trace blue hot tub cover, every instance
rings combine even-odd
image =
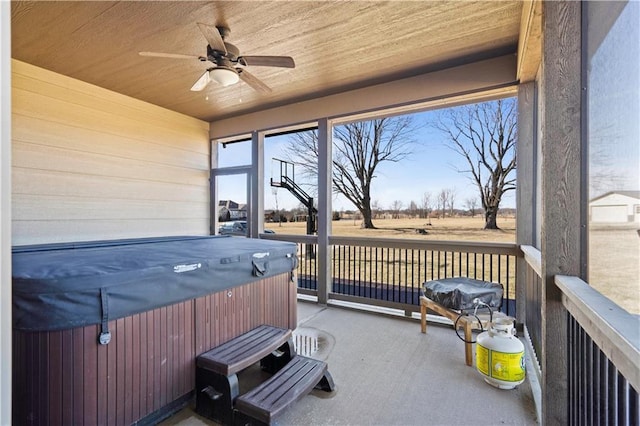
[[[209,294],[287,272],[292,274],[297,266],[296,243],[223,236],[191,237],[186,236],[53,244],[14,247],[12,251],[13,325],[15,329],[31,331],[61,330],[102,323]]]

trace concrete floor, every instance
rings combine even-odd
[[[316,390],[289,408],[274,424],[281,425],[492,425],[502,424],[521,425],[537,425],[532,393],[528,380],[513,390],[501,390],[487,384],[476,370],[464,364],[464,343],[457,338],[452,328],[447,326],[429,325],[427,335],[421,335],[419,321],[403,319],[334,307],[324,307],[301,301],[298,305],[298,333],[318,336],[319,350],[310,356],[327,361],[337,389],[331,394]],[[188,426],[216,424],[195,414],[192,407],[188,407],[161,424],[165,426],[173,425]],[[240,375],[241,391],[243,379]]]

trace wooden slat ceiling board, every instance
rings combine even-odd
[[[144,2],[80,2],[12,2],[12,57],[16,59],[195,117],[209,121],[423,73],[432,70],[516,51],[521,14],[521,3],[517,1],[388,1],[322,1]],[[288,55],[295,59],[296,69],[249,66],[248,71],[272,88],[272,94],[260,94],[242,82],[230,87],[221,87],[212,82],[203,92],[190,92],[190,88],[211,63],[196,60],[142,57],[137,52],[144,51],[205,55],[207,43],[197,26],[197,22],[228,26],[232,32],[226,40],[236,45],[244,55]]]

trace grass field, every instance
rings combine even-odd
[[[633,314],[640,314],[640,236],[637,226],[607,227],[591,228],[589,234],[589,283],[600,292]]]
[[[498,218],[498,225],[501,230],[483,230],[484,220],[480,215],[473,218],[468,217],[437,219],[375,219],[373,222],[377,229],[362,229],[360,220],[346,220],[332,221],[332,234],[338,236],[389,238],[403,238],[425,240],[471,241],[490,242],[515,242],[515,218]],[[306,222],[289,222],[280,224],[276,223],[265,224],[266,227],[278,233],[300,235],[306,234]],[[424,230],[426,234],[420,233],[416,230]]]
[[[484,280],[504,283],[511,299],[515,297],[515,260],[508,263],[505,256],[478,255],[455,252],[395,249],[385,249],[370,247],[352,247],[347,246],[334,247],[334,278],[351,281],[362,281],[379,285],[420,286],[427,280],[462,275]],[[490,242],[515,242],[515,218],[504,218],[499,221],[500,230],[483,230],[484,220],[480,216],[473,218],[419,219],[385,219],[373,220],[377,229],[362,229],[360,221],[348,220],[332,221],[332,234],[336,236],[351,237],[406,239],[428,241],[472,241],[481,243]],[[306,230],[306,222],[296,223],[270,223],[265,226],[279,234],[303,235]],[[301,248],[301,275],[306,271],[315,271],[315,256],[305,256],[306,248],[303,244]]]
[[[636,226],[592,228],[589,234],[589,281],[592,286],[631,313],[640,315],[640,240]],[[499,230],[483,230],[484,222],[481,216],[471,217],[436,219],[380,219],[374,220],[375,229],[362,229],[360,220],[348,220],[332,221],[332,234],[338,236],[414,239],[425,241],[434,240],[492,242],[515,243],[515,217],[498,217]],[[306,233],[306,222],[292,222],[290,223],[271,223],[264,225],[280,234],[302,235]]]

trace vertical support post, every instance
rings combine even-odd
[[[252,134],[252,166],[250,190],[250,210],[248,214],[249,237],[253,238],[258,238],[260,233],[264,230],[264,142],[264,132],[253,131]]]
[[[318,303],[323,305],[327,303],[328,299],[328,294],[331,290],[332,285],[331,262],[331,247],[329,244],[329,238],[331,234],[332,202],[331,192],[332,190],[332,133],[333,127],[331,121],[325,118],[318,121],[318,223],[318,251],[317,255],[318,269],[318,281],[317,285],[318,295]]]
[[[11,187],[11,128],[11,2],[0,2],[0,148],[0,424],[11,424],[12,416],[12,294],[11,269]]]
[[[553,281],[556,274],[580,276],[582,243],[581,238],[582,198],[582,148],[581,131],[582,127],[581,36],[581,3],[572,1],[543,2],[543,44],[541,100],[542,139],[542,230],[541,235],[542,271],[542,353],[541,357],[542,381],[542,424],[568,424],[568,358],[567,313],[562,303],[562,293]]]
[[[219,220],[218,215],[218,204],[219,200],[217,188],[217,182],[213,173],[212,170],[218,168],[218,159],[219,143],[214,140],[209,140],[209,146],[210,168],[209,174],[210,204],[210,235],[215,235]]]
[[[520,84],[518,91],[518,134],[517,153],[518,181],[516,191],[516,210],[517,214],[516,227],[516,242],[520,245],[533,245],[537,214],[536,191],[537,186],[536,169],[537,143],[536,139],[537,123],[537,104],[535,94],[535,82]],[[517,262],[516,293],[516,321],[523,325],[526,321],[526,262],[522,257],[518,257]]]

